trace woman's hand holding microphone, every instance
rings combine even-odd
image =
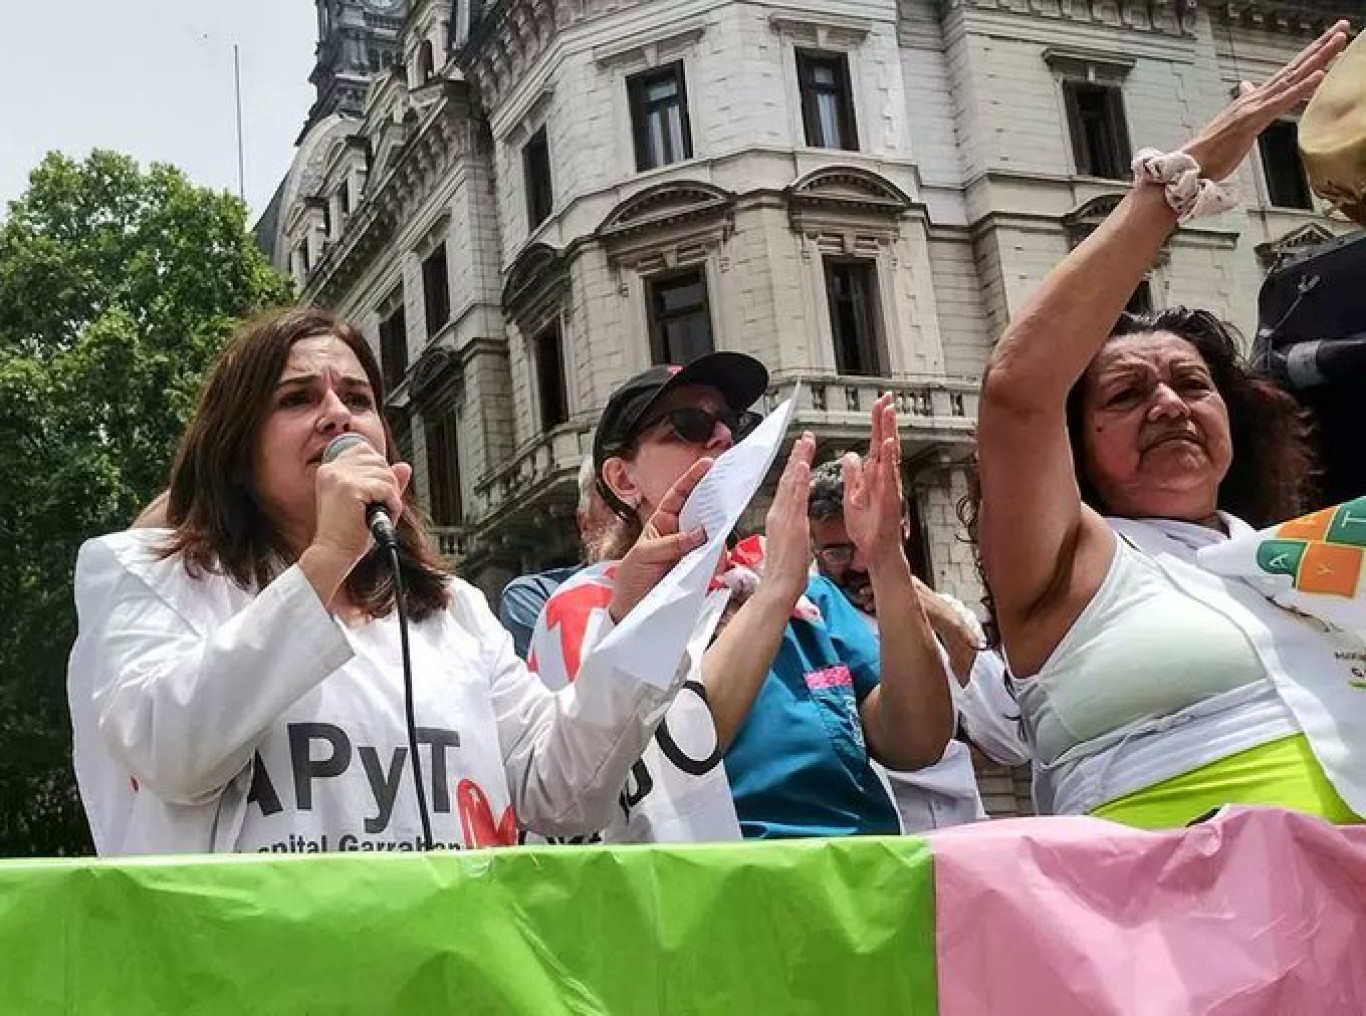
[[[299,560],[299,566],[330,610],[345,578],[374,545],[366,510],[372,504],[383,506],[392,522],[397,523],[403,511],[403,495],[412,477],[412,467],[406,463],[388,463],[380,452],[358,435],[345,434],[334,440],[316,472],[316,518],[313,539]]]

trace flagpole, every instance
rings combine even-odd
[[[236,115],[236,127],[238,170],[239,198],[245,202],[245,184],[242,115],[240,63],[238,44],[234,43],[233,50]]]

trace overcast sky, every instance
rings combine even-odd
[[[114,149],[143,161],[165,161],[180,167],[195,184],[237,193],[238,182],[232,48],[240,45],[246,197],[254,218],[262,211],[287,167],[314,93],[308,82],[316,41],[315,6],[305,0],[0,0],[0,212],[25,189],[29,172],[50,149],[82,157],[94,147]]]

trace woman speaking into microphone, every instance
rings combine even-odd
[[[558,837],[592,833],[606,824],[619,792],[681,681],[664,690],[605,672],[589,654],[578,682],[555,694],[527,671],[480,593],[445,570],[406,496],[412,467],[394,460],[394,442],[383,417],[380,371],[362,336],[348,324],[318,309],[286,309],[249,322],[230,342],[211,373],[172,467],[165,528],[132,530],[88,541],[78,556],[75,587],[80,629],[69,670],[76,773],[97,848],[101,854],[231,851],[307,852],[489,846],[516,842],[520,828]],[[677,512],[710,463],[701,463],[678,481],[620,567],[609,616],[620,620],[704,534],[678,532]],[[392,519],[401,585],[396,588],[389,554],[376,549],[367,519],[379,507]],[[411,660],[411,694],[404,696],[404,658]]]

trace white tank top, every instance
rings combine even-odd
[[[1040,763],[1049,764],[1076,746],[1138,723],[1170,715],[1214,696],[1267,679],[1267,673],[1245,635],[1231,620],[1172,584],[1148,556],[1117,537],[1115,554],[1101,587],[1035,676],[1014,681],[1020,708]]]

